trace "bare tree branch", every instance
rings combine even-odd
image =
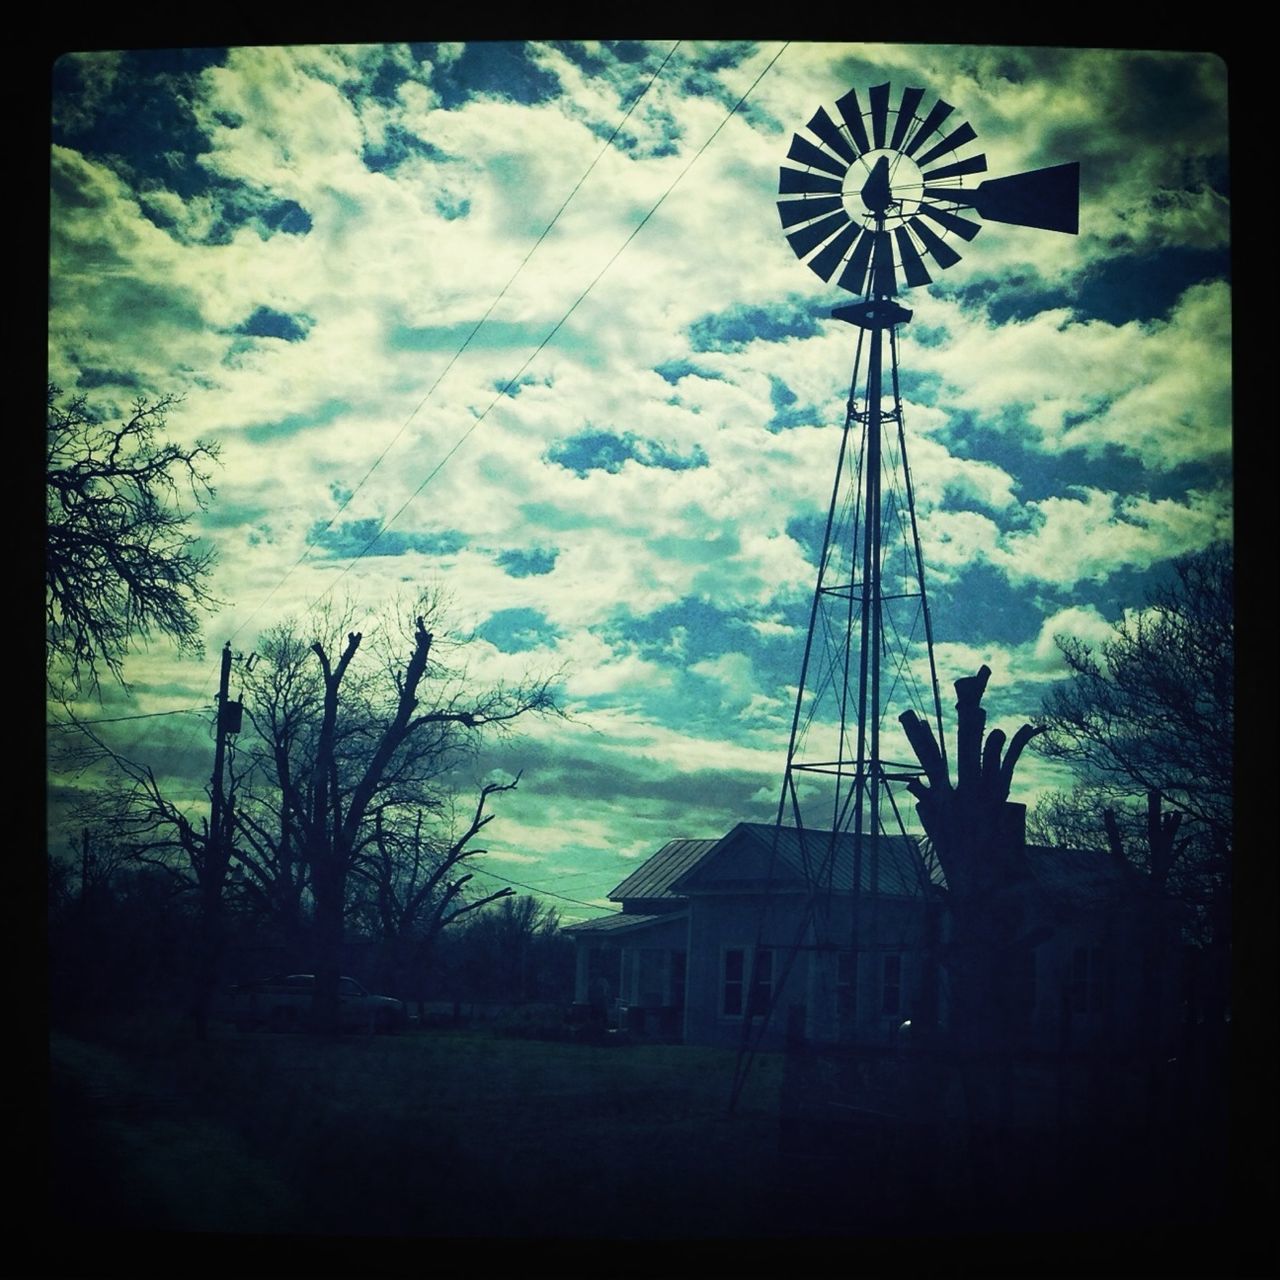
[[[180,403],[177,397],[138,398],[128,421],[112,426],[98,422],[82,394],[63,401],[61,389],[48,385],[46,473],[47,514],[46,595],[47,679],[66,678],[73,689],[86,684],[97,690],[103,669],[123,685],[123,660],[130,641],[157,633],[169,636],[182,648],[197,651],[200,646],[200,611],[218,605],[205,586],[214,555],[186,530],[189,514],[180,503],[187,494],[196,507],[204,507],[212,496],[209,467],[218,457],[217,446],[200,442],[189,449],[161,439],[168,412]]]

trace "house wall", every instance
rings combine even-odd
[[[759,895],[691,897],[684,1034],[687,1043],[736,1047],[741,1043],[744,1015],[731,1006],[745,1007],[748,998],[749,958],[757,941],[771,953],[768,989],[774,1008],[759,1044],[764,1048],[783,1048],[790,1032],[815,1043],[893,1044],[903,1022],[922,1006],[926,979],[924,903],[920,901],[882,898],[875,904],[865,899],[861,904],[858,961],[852,962],[852,904],[846,899],[832,902],[820,927],[808,920],[804,895],[774,895],[766,911]],[[739,975],[737,955],[745,962]]]
[[[592,971],[617,972],[617,979],[608,981],[608,1003],[626,1006],[661,1008],[679,1006],[683,1001],[683,984],[676,984],[687,943],[687,921],[683,912],[672,918],[634,929],[576,932],[575,1000],[585,1004],[593,1002]],[[614,959],[592,962],[593,949],[611,955]]]

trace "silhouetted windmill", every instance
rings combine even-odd
[[[837,847],[852,848],[853,867],[838,878],[853,885],[855,923],[863,884],[877,894],[882,834],[903,828],[895,788],[920,774],[908,744],[900,738],[896,713],[910,708],[934,720],[945,763],[945,745],[921,546],[908,461],[899,368],[898,331],[912,316],[896,299],[901,288],[931,284],[932,273],[960,261],[958,242],[971,242],[983,227],[975,218],[1076,234],[1078,227],[1078,163],[962,185],[988,168],[984,154],[964,154],[977,137],[969,123],[956,123],[953,106],[939,99],[921,113],[925,90],[906,87],[894,106],[888,83],[868,89],[865,109],[854,89],[836,101],[834,116],[821,106],[793,139],[780,173],[778,210],[792,250],[821,278],[862,298],[831,313],[859,330],[850,395],[840,440],[775,829],[794,828],[814,893],[831,890]],[[887,744],[881,730],[886,727],[896,736]],[[825,941],[811,936],[801,947]]]

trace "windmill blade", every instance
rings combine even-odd
[[[784,229],[809,221],[818,216],[843,207],[843,199],[839,196],[821,196],[813,198],[783,201],[777,203],[782,225]]]
[[[842,209],[787,236],[788,240],[797,256],[803,258],[812,251],[849,223],[848,214]]]
[[[1073,162],[1008,177],[983,181],[971,195],[973,207],[984,219],[1078,235],[1079,203],[1079,162]]]
[[[977,135],[971,125],[966,122],[945,137],[923,155],[915,158],[917,164],[922,170],[934,160],[944,153],[957,151],[967,143],[974,140]]]
[[[925,91],[921,88],[908,87],[904,89],[897,116],[896,124],[889,144],[892,149],[900,149],[903,141],[914,121],[915,111]]]
[[[870,262],[874,238],[873,234],[867,234],[858,239],[848,262],[838,281],[838,286],[856,294],[863,294],[868,268]]]
[[[907,284],[912,287],[931,284],[932,280],[905,226],[898,226],[894,232],[899,254]]]
[[[780,174],[779,195],[817,193],[841,194],[842,185],[839,180],[819,174],[781,167]]]
[[[833,156],[797,134],[793,136],[787,158],[806,165],[823,170],[842,179],[849,168],[849,164]]]
[[[823,107],[819,107],[806,126],[833,151],[851,163],[856,159],[858,154],[836,124],[831,119]]]
[[[969,174],[987,171],[987,162],[984,154],[980,154],[922,174],[926,182],[935,181],[945,178],[963,176]]]
[[[829,280],[862,230],[859,224],[851,221],[847,227],[838,234],[806,264],[825,281]]]
[[[890,83],[886,83],[872,87],[868,90],[872,123],[872,137],[876,149],[885,147],[885,133],[889,101]]]
[[[926,204],[922,203],[919,208],[919,213],[928,217],[943,227],[962,237],[967,241],[971,241],[981,230],[980,224]]]
[[[913,158],[915,152],[955,109],[952,105],[947,103],[940,99],[932,108],[904,150],[904,154]]]
[[[927,251],[939,265],[945,269],[960,261],[960,255],[938,236],[936,232],[918,217],[913,217],[907,224],[920,240]]]
[[[866,132],[856,91],[852,89],[836,101],[836,105],[855,145],[861,154],[872,149]]]

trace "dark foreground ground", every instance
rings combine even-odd
[[[271,1274],[409,1274],[458,1266],[463,1275],[495,1249],[530,1262],[551,1252],[572,1274],[743,1275],[796,1269],[806,1248],[857,1241],[858,1274],[921,1273],[935,1253],[975,1255],[980,1274],[1198,1274],[1233,1274],[1221,1170],[1194,1165],[1151,1183],[1150,1162],[1097,1134],[1045,1148],[1044,1135],[1022,1134],[1019,1148],[970,1142],[870,1111],[815,1107],[796,1095],[812,1081],[782,1055],[759,1055],[734,1115],[726,1114],[734,1054],[672,1045],[605,1046],[504,1038],[491,1032],[436,1031],[326,1041],[303,1035],[240,1034],[220,1027],[202,1044],[175,1025],[138,1024],[54,1034],[50,1040],[51,1218],[45,1274],[112,1274],[125,1259],[138,1275],[201,1257],[254,1260]]]

